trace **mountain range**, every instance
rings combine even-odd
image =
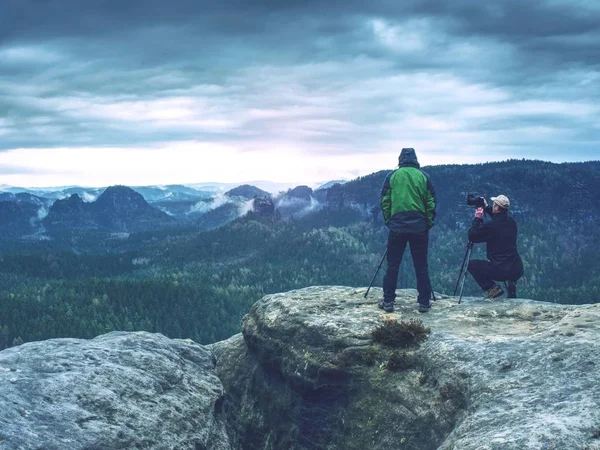
[[[7,327],[5,342],[45,339],[51,337],[92,337],[111,330],[145,330],[207,343],[226,338],[238,331],[240,321],[253,302],[265,294],[316,285],[368,286],[385,250],[387,231],[380,217],[379,194],[387,171],[383,170],[342,184],[336,183],[323,190],[301,185],[275,195],[250,198],[261,193],[256,186],[234,187],[198,201],[183,208],[180,214],[169,215],[128,187],[119,186],[107,189],[92,203],[75,194],[48,207],[31,198],[27,202],[0,201],[0,330]],[[555,302],[572,304],[600,302],[599,242],[595,237],[600,235],[600,162],[557,164],[539,161],[513,160],[495,163],[425,167],[437,190],[438,216],[430,234],[429,262],[432,284],[436,292],[452,294],[467,241],[467,231],[475,211],[464,202],[469,192],[487,197],[504,193],[511,199],[511,212],[519,227],[518,247],[525,265],[525,274],[518,284],[518,296],[535,299],[552,298]],[[408,250],[400,271],[398,286],[405,289],[416,286]],[[465,286],[465,295],[480,295],[477,285],[469,277]],[[475,245],[472,258],[485,258],[485,245]],[[383,270],[374,284],[380,284]]]
[[[223,225],[253,210],[254,198],[273,199],[272,194],[255,186],[244,184],[232,188],[224,192],[198,189],[182,185],[133,187],[115,186],[100,189],[77,187],[70,187],[57,191],[39,191],[35,194],[25,191],[17,192],[17,188],[0,192],[0,230],[3,236],[12,239],[16,237],[50,237],[55,233],[80,231],[116,233],[157,229],[179,225],[195,224],[201,229],[212,229]],[[315,207],[312,189],[306,186],[301,186],[279,193],[274,199],[284,218]]]
[[[313,191],[309,186],[298,186],[274,196],[269,192],[248,184],[236,186],[224,192],[210,191],[208,185],[203,185],[206,190],[180,185],[135,187],[116,186],[100,189],[70,187],[57,191],[16,192],[16,188],[5,188],[0,194],[0,231],[11,238],[61,230],[100,230],[110,232],[135,231],[154,229],[180,224],[199,223],[203,229],[215,228],[251,211],[253,198],[272,198],[275,208],[283,218],[306,214],[324,207],[335,208],[350,208],[361,211],[365,216],[378,214],[378,202],[381,185],[388,171],[382,171],[347,182],[332,181]],[[435,166],[426,168],[434,181],[438,197],[438,217],[441,223],[450,226],[461,223],[464,209],[463,200],[469,192],[488,197],[502,192],[511,199],[511,213],[526,220],[532,217],[556,217],[572,222],[593,222],[598,220],[600,186],[598,184],[599,162],[555,164],[538,161],[509,161],[494,164]]]
[[[114,186],[107,188],[94,202],[86,202],[76,193],[65,199],[56,200],[50,209],[48,214],[43,220],[43,225],[49,230],[79,230],[83,229],[90,230],[103,230],[113,232],[127,232],[159,227],[171,224],[173,220],[169,215],[149,205],[142,195],[130,188],[123,186]]]

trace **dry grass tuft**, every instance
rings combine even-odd
[[[393,321],[387,322],[373,330],[372,335],[374,341],[387,346],[405,348],[411,345],[419,343],[427,339],[431,331],[430,328],[424,326],[422,321],[418,319],[412,319],[408,321]]]

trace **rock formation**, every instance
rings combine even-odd
[[[255,197],[252,206],[255,213],[262,217],[269,217],[274,215],[275,209],[274,204],[271,198]]]
[[[313,191],[310,187],[303,185],[287,190],[286,196],[290,198],[294,198],[304,200],[309,202],[312,196]]]
[[[191,341],[171,340],[159,334],[114,332],[91,340],[59,339],[25,344],[0,352],[0,450],[25,449],[63,450],[80,449],[158,449],[227,450],[231,448],[219,413],[222,386],[215,374],[212,355],[206,348]]]
[[[227,393],[224,407],[229,416],[228,429],[235,449],[455,449],[600,449],[600,305],[566,306],[520,299],[493,302],[467,298],[458,306],[454,298],[438,300],[428,314],[418,316],[415,291],[403,291],[397,300],[397,313],[385,314],[374,306],[381,290],[375,290],[367,301],[363,297],[364,290],[339,287],[317,287],[268,296],[255,304],[243,322],[243,334],[214,345],[218,372]],[[432,330],[427,341],[396,349],[373,341],[372,332],[385,321],[420,319]]]
[[[280,213],[282,218],[301,217],[322,207],[319,202],[313,195],[313,191],[310,187],[302,185],[281,193],[275,200],[275,208]],[[323,193],[321,193],[321,197],[323,197]]]
[[[362,289],[339,287],[314,287],[266,296],[255,304],[244,320],[241,334],[207,347],[148,333],[111,333],[92,340],[60,339],[26,344],[0,352],[0,449],[113,449],[120,448],[216,450],[419,449],[463,450],[548,449],[600,449],[600,305],[568,306],[522,299],[493,301],[467,298],[458,306],[456,299],[441,296],[428,314],[418,315],[414,290],[398,291],[397,313],[385,314],[375,304],[382,291],[375,288],[367,300]]]

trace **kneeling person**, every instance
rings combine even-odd
[[[487,260],[470,260],[468,270],[482,289],[486,292],[486,298],[497,298],[504,293],[502,289],[495,281],[505,281],[507,285],[507,298],[516,298],[516,281],[523,276],[523,265],[517,249],[517,225],[514,219],[508,215],[510,200],[502,194],[497,197],[492,197],[493,207],[478,208],[475,213],[475,217],[468,233],[469,240],[475,243],[486,243]],[[483,222],[484,211],[491,215],[492,221]]]

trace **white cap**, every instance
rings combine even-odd
[[[510,205],[510,202],[508,198],[504,195],[500,195],[496,197],[491,197],[491,199],[495,204],[504,209],[509,209]]]

